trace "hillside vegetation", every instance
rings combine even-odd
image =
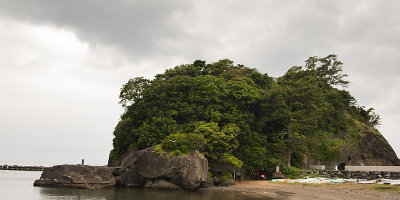
[[[192,64],[181,65],[157,75],[152,81],[141,77],[131,79],[121,88],[120,101],[125,110],[114,132],[113,149],[110,155],[111,159],[117,159],[131,148],[138,150],[160,144],[157,149],[173,152],[177,155],[198,149],[211,163],[226,163],[252,170],[272,170],[275,165],[303,167],[305,156],[322,161],[340,160],[340,148],[359,144],[365,131],[380,134],[374,127],[380,124],[380,118],[373,111],[357,104],[357,100],[344,89],[350,83],[344,79],[348,76],[342,72],[342,64],[334,54],[323,58],[311,57],[306,61],[304,66],[293,66],[283,76],[276,78],[260,73],[256,69],[234,64],[233,61],[227,59],[208,64],[204,61],[197,60]]]

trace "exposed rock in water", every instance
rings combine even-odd
[[[200,187],[201,182],[207,180],[208,166],[208,162],[199,152],[192,152],[186,155],[175,156],[170,153],[166,152],[159,154],[155,148],[151,147],[137,152],[130,150],[121,160],[121,169],[116,171],[116,178],[119,185],[130,187],[140,186],[144,184],[146,180],[152,180],[156,181],[160,179],[167,181],[184,189],[194,190]],[[148,187],[152,189],[157,187]]]
[[[137,154],[139,153],[131,149],[118,161],[116,162],[120,163],[120,165],[118,169],[114,171],[114,175],[116,179],[117,183],[117,186],[128,187],[140,187],[144,185],[147,179],[140,175],[139,175],[136,164],[137,162]]]
[[[153,181],[152,179],[148,179],[146,182],[146,185],[145,183],[144,188],[149,189],[166,190],[182,190],[182,188],[164,179],[157,179]]]
[[[208,161],[203,155],[197,152],[191,152],[190,154],[175,156],[168,152],[158,153],[155,148],[151,147],[140,151],[135,151],[131,150],[117,162],[121,165],[117,167],[100,167],[76,165],[60,165],[49,168],[43,171],[40,179],[34,182],[35,186],[67,187],[72,188],[79,188],[96,189],[116,186],[125,187],[142,187],[152,189],[158,189],[173,190],[182,189],[195,190],[200,187],[200,184],[207,179],[208,169]]]
[[[154,148],[148,148],[139,152],[137,159],[137,169],[140,175],[143,177],[152,179],[163,178],[169,179],[171,182],[185,189],[189,189],[193,190],[198,188],[200,186],[201,182],[207,180],[208,168],[208,161],[200,153],[194,152],[187,155],[175,156],[169,153],[162,153],[159,156]]]
[[[115,168],[99,166],[65,165],[57,165],[44,170],[39,180],[34,181],[34,186],[60,187],[76,188],[91,189],[98,189],[111,187],[115,186],[116,181],[113,175]]]
[[[130,168],[122,167],[115,170],[113,174],[115,177],[117,186],[125,187],[129,187],[133,188],[140,187],[144,185],[146,181],[146,179],[138,174],[138,172],[135,165]]]

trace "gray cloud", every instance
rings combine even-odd
[[[184,57],[186,62],[198,58],[206,58],[212,60],[229,57],[233,59],[237,58],[239,62],[257,67],[263,67],[263,71],[278,75],[282,74],[289,66],[301,63],[308,57],[324,51],[341,54],[342,49],[349,46],[362,47],[389,45],[398,50],[400,40],[398,23],[399,15],[397,11],[400,7],[396,1],[387,1],[383,2],[371,1],[257,1],[250,3],[239,1],[144,1],[82,1],[22,0],[18,1],[1,1],[0,8],[1,13],[18,19],[35,23],[55,26],[68,29],[76,33],[81,40],[88,42],[93,46],[104,45],[117,48],[134,62],[151,59],[162,59],[166,57]]]
[[[21,20],[43,25],[49,25],[58,27],[68,29],[76,33],[82,40],[90,42],[91,45],[104,44],[122,49],[124,53],[135,59],[145,55],[158,53],[155,42],[161,37],[180,37],[173,24],[169,24],[168,21],[173,14],[182,10],[189,9],[185,1],[115,1],[95,0],[83,1],[76,0],[68,1],[38,0],[23,0],[21,1],[1,1],[0,11],[4,14]]]
[[[191,62],[196,59],[204,59],[210,62],[225,58],[231,59],[238,63],[258,69],[273,76],[280,76],[293,65],[302,65],[309,56],[324,56],[334,53],[344,62],[344,71],[350,75],[350,92],[358,99],[360,104],[376,108],[383,118],[382,133],[400,154],[400,140],[393,125],[400,116],[400,110],[398,105],[400,77],[400,25],[400,3],[395,0],[373,1],[344,0],[338,1],[299,0],[295,1],[189,1],[185,0],[163,1],[139,0],[135,1],[75,0],[22,0],[14,1],[0,0],[0,16],[5,20],[19,21],[37,26],[48,26],[73,32],[81,41],[89,44],[89,48],[101,55],[108,55],[111,61],[104,63],[91,60],[88,66],[112,74],[112,78],[107,79],[117,91],[120,85],[130,77],[137,76],[151,76],[175,65]],[[90,80],[89,75],[81,78]]]

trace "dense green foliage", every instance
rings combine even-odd
[[[162,140],[161,146],[162,150],[166,151],[171,152],[176,155],[185,154],[189,153],[189,152],[202,149],[202,148],[206,142],[206,141],[203,135],[199,134],[189,133],[190,134],[180,133],[176,133],[169,135]]]
[[[233,181],[233,178],[231,173],[227,172],[222,172],[224,173],[220,173],[215,176],[220,180],[218,181],[225,182]]]
[[[330,161],[339,159],[339,146],[359,142],[362,130],[357,127],[359,123],[375,126],[380,124],[380,117],[372,111],[356,104],[356,100],[344,89],[348,84],[342,71],[342,64],[334,54],[323,58],[312,57],[307,60],[305,66],[296,66],[289,69],[282,77],[274,78],[242,65],[235,65],[228,59],[209,64],[198,60],[191,64],[181,65],[157,75],[152,81],[140,77],[129,80],[121,89],[120,102],[126,109],[114,131],[113,149],[111,155],[116,159],[130,148],[141,149],[160,144],[163,150],[181,154],[196,150],[202,152],[211,163],[229,163],[238,167],[243,166],[248,169],[269,170],[277,164],[302,167],[305,155],[321,161]],[[346,132],[345,137],[337,137],[338,133]]]

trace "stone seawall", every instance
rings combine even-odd
[[[377,171],[343,171],[331,170],[333,171],[327,170],[312,170],[310,171],[306,171],[303,175],[310,176],[316,176],[314,175],[330,178],[337,178],[358,179],[365,179],[369,180],[382,179],[400,179],[400,172]]]
[[[0,165],[0,170],[9,170],[26,171],[42,171],[48,167],[38,166],[27,166],[11,165]]]
[[[365,171],[367,172],[372,171],[376,171],[393,172],[400,172],[400,166],[345,166],[345,170],[348,171]]]

